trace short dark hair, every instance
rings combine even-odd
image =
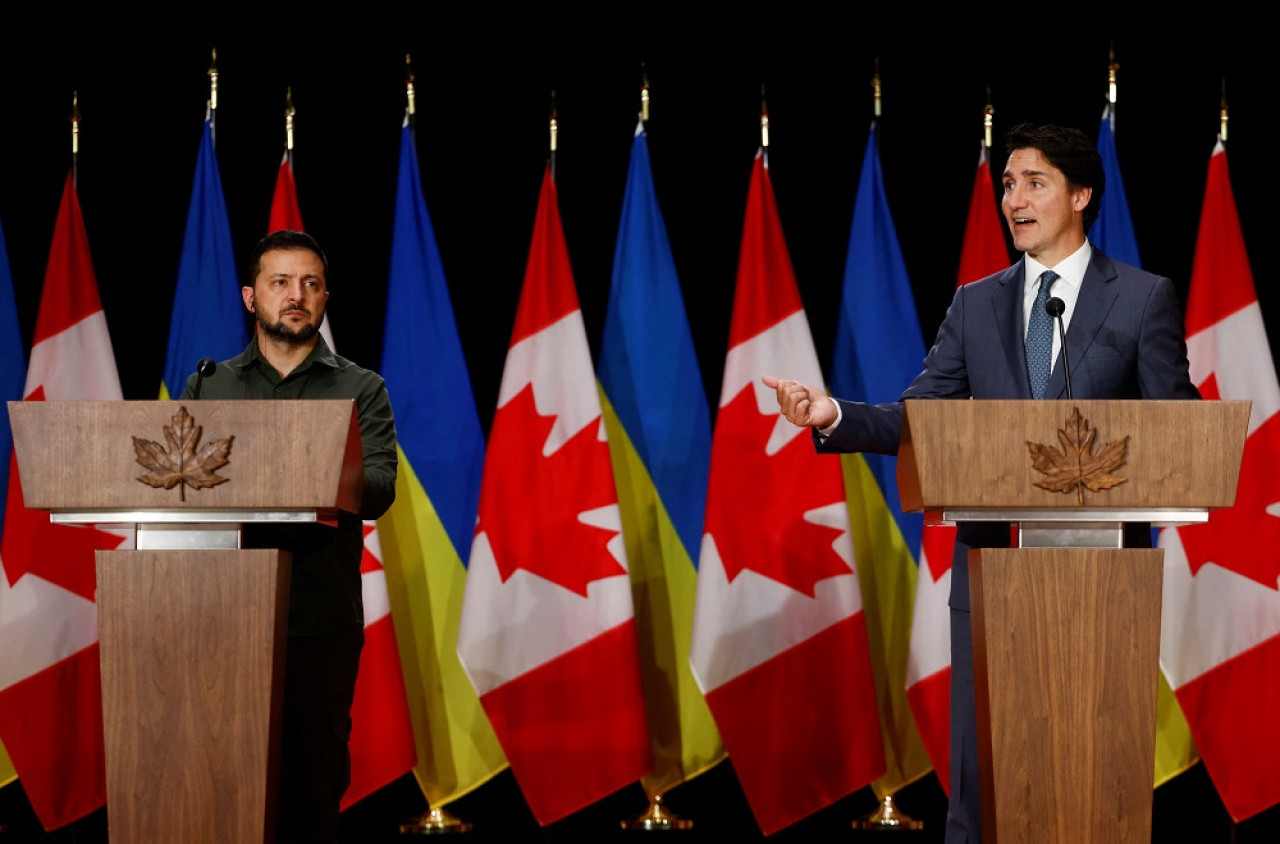
[[[257,242],[251,251],[244,267],[243,285],[252,287],[261,269],[261,258],[267,252],[281,250],[303,250],[313,252],[321,261],[327,286],[329,271],[327,257],[316,239],[311,235],[299,230],[282,229],[272,232]]]
[[[1098,216],[1102,197],[1106,187],[1106,178],[1100,157],[1095,146],[1084,132],[1078,129],[1051,125],[1035,125],[1021,123],[1009,129],[1005,137],[1005,148],[1007,156],[1020,149],[1035,148],[1051,164],[1062,172],[1072,188],[1092,188],[1091,198],[1083,213],[1084,228],[1087,233]]]

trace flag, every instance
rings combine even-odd
[[[13,285],[3,232],[0,228],[0,406],[0,458],[0,539],[3,534],[3,518],[8,487],[8,478],[12,456],[12,437],[7,409],[7,401],[22,400],[26,371],[26,363]],[[0,742],[0,786],[6,785],[18,777],[4,746]]]
[[[377,522],[368,520],[363,523],[364,546],[360,565],[364,614],[365,641],[361,652],[352,708],[353,725],[349,743],[351,761],[350,783],[340,802],[340,808],[345,809],[411,771],[416,759],[412,727],[393,623]],[[290,150],[286,149],[279,166],[266,234],[281,230],[305,231],[297,197]],[[320,331],[332,351],[336,351],[329,329],[330,315],[328,310]]]
[[[1233,821],[1242,821],[1280,802],[1280,722],[1272,715],[1280,706],[1280,601],[1276,582],[1280,571],[1280,521],[1275,503],[1280,499],[1280,390],[1231,189],[1226,151],[1220,139],[1211,154],[1190,282],[1186,317],[1191,377],[1205,399],[1253,401],[1234,507],[1212,511],[1206,524],[1162,529],[1158,541],[1164,552],[1161,665],[1187,720],[1206,770]]]
[[[286,147],[279,167],[269,218],[267,234],[282,230],[305,231],[297,195],[292,163],[292,151]],[[320,328],[320,332],[332,351],[336,349],[330,326],[331,320],[327,314]]]
[[[1115,147],[1115,118],[1113,106],[1109,103],[1104,108],[1098,136],[1097,147],[1103,166],[1106,187],[1097,217],[1089,232],[1090,242],[1108,256],[1137,267],[1142,266]],[[1191,767],[1200,759],[1188,723],[1169,686],[1167,678],[1161,672],[1158,683],[1156,751],[1153,785],[1158,786]]]
[[[246,313],[240,293],[240,283],[233,254],[229,222],[212,135],[212,119],[206,115],[203,126],[185,229],[169,331],[167,354],[160,394],[161,400],[180,397],[189,376],[204,357],[220,361],[239,355],[249,341]]]
[[[759,151],[752,169],[720,402],[714,426],[705,525],[701,547],[690,660],[758,826],[767,836],[869,784],[886,771],[867,637],[839,461],[816,453],[808,431],[790,424],[778,411],[775,393],[759,382],[763,374],[777,373],[813,384],[824,383],[782,232],[763,151]]]
[[[725,759],[724,748],[706,703],[693,678],[688,660],[696,582],[695,562],[702,532],[710,454],[711,428],[709,409],[674,262],[653,184],[646,136],[641,122],[634,136],[616,248],[598,372],[632,582],[654,768],[641,782],[652,799]]]
[[[1105,176],[1105,188],[1098,215],[1088,233],[1088,238],[1093,246],[1112,258],[1141,268],[1140,258],[1125,191],[1119,168],[1115,142],[1114,111],[1110,103],[1104,107],[1097,143],[1097,149],[1101,159]]]
[[[906,674],[923,518],[920,513],[903,513],[898,494],[895,457],[876,454],[850,454],[840,456],[872,664],[887,770],[872,786],[880,798],[926,775],[932,765],[908,707]],[[885,192],[874,121],[869,132],[856,195],[831,367],[830,386],[833,394],[850,400],[877,403],[894,401],[920,371],[926,351],[915,302]]]
[[[922,530],[906,679],[908,699],[914,721],[931,760],[938,780],[945,793],[950,794],[950,696],[951,674],[949,607],[952,559],[956,533],[954,525],[928,525]],[[986,144],[980,141],[980,153],[971,194],[956,283],[956,287],[1006,268],[1010,262],[1003,224],[997,207]]]
[[[96,603],[95,550],[132,547],[134,531],[52,524],[47,513],[24,508],[17,463],[11,461],[3,533],[0,539],[0,630],[4,630],[4,646],[0,651],[0,734],[33,809],[46,831],[57,829],[104,806],[106,790]],[[64,186],[43,287],[24,390],[24,400],[121,400],[122,392],[105,315],[101,303],[73,177],[69,172]]]
[[[550,162],[545,168],[529,258],[489,439],[458,637],[458,655],[487,713],[535,819],[545,826],[642,778],[652,766],[638,652],[637,631],[619,509],[598,390],[559,215]]]
[[[381,371],[387,384],[397,428],[399,463],[396,500],[379,521],[386,586],[413,728],[414,774],[430,806],[437,808],[477,788],[506,767],[506,759],[459,660],[456,642],[484,459],[483,435],[440,258],[422,190],[412,129],[407,120],[402,130]],[[423,362],[433,370],[431,378],[423,378]]]

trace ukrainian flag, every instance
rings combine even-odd
[[[470,547],[476,520],[485,444],[438,249],[422,190],[412,128],[407,116],[402,133],[381,371],[387,385],[395,419],[400,455],[395,503],[378,522],[393,619],[413,724],[418,762],[413,771],[430,806],[435,809],[475,789],[506,768],[508,763],[455,650]]]

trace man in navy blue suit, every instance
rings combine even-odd
[[[1062,301],[1072,397],[1083,399],[1200,399],[1189,376],[1182,311],[1171,280],[1113,260],[1092,247],[1085,234],[1096,218],[1106,181],[1101,161],[1092,142],[1078,129],[1023,124],[1006,134],[1002,211],[1021,259],[1009,268],[958,288],[921,372],[894,403],[875,404],[837,400],[816,387],[766,374],[762,383],[776,390],[780,410],[793,424],[812,428],[818,451],[897,454],[904,398],[993,399],[1067,398],[1067,386],[1058,335],[1053,334],[1052,369],[1042,395],[1032,385],[1025,342],[1043,275],[1054,297]],[[964,522],[958,526],[949,603],[952,659],[950,792],[946,842],[981,842],[979,774],[967,557],[970,548],[1009,546],[1009,524]],[[1127,525],[1125,544],[1150,547],[1149,526]]]

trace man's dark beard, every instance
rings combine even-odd
[[[318,326],[309,322],[297,329],[293,329],[281,321],[271,323],[264,319],[262,313],[257,313],[257,320],[261,331],[273,339],[291,344],[299,345],[308,341],[318,333]]]

